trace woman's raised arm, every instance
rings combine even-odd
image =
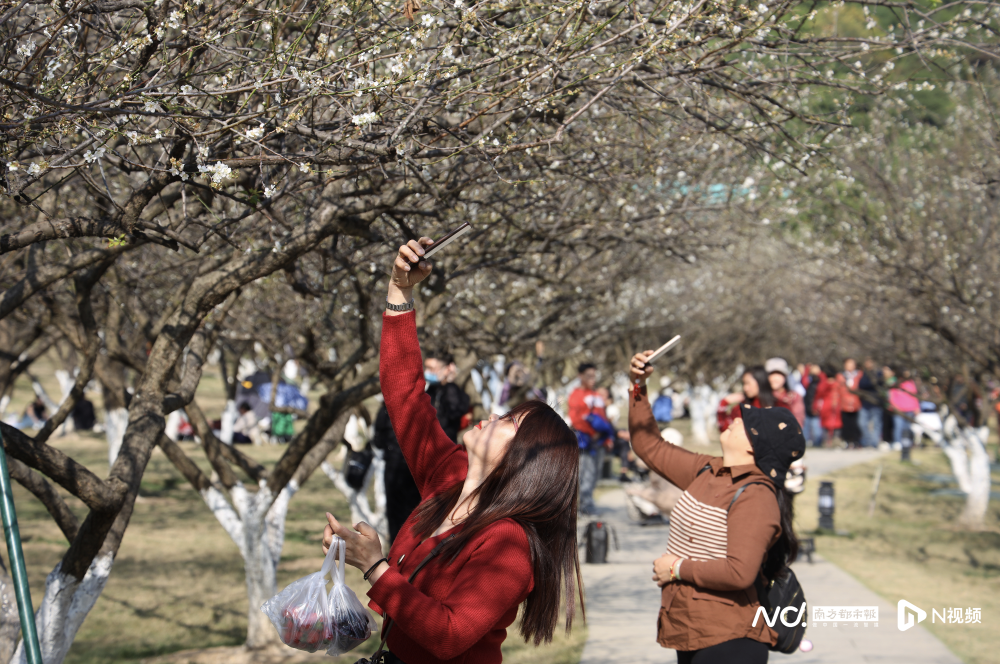
[[[428,237],[402,245],[394,262],[386,302],[405,312],[387,307],[384,317],[380,347],[380,381],[387,411],[400,446],[422,498],[426,498],[464,479],[468,465],[466,453],[448,438],[439,424],[434,407],[424,389],[423,366],[412,305],[412,288],[431,273],[431,265],[421,259],[425,247],[433,242]]]
[[[632,390],[629,401],[629,428],[631,443],[634,452],[653,470],[681,489],[686,489],[704,466],[712,460],[713,456],[696,454],[663,440],[656,423],[646,392],[646,380],[652,373],[652,368],[645,368],[646,359],[653,351],[638,352],[632,359],[629,373]]]

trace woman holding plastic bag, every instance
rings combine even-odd
[[[345,541],[335,536],[327,550],[325,559],[320,571],[295,581],[260,607],[276,628],[283,643],[296,649],[313,652],[323,649],[330,655],[336,656],[352,650],[370,637],[377,624],[345,582]],[[333,582],[333,586],[327,594],[327,575]]]
[[[502,661],[500,647],[522,604],[521,636],[537,644],[550,641],[557,623],[561,596],[565,593],[568,629],[574,616],[575,584],[580,584],[576,537],[578,453],[576,437],[558,414],[542,401],[526,401],[499,419],[495,414],[466,432],[458,447],[442,431],[425,388],[411,289],[431,273],[431,265],[421,258],[430,240],[423,238],[400,247],[392,271],[381,337],[380,379],[386,406],[422,499],[395,539],[386,558],[376,531],[364,522],[351,529],[329,515],[323,541],[325,549],[336,535],[346,540],[346,562],[364,572],[371,585],[369,606],[386,617],[382,630],[390,650],[384,661],[411,664],[436,664],[441,662],[498,663]]]

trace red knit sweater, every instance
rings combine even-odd
[[[422,542],[414,532],[412,515],[401,529],[390,550],[389,567],[368,592],[373,610],[390,616],[394,623],[388,639],[389,649],[407,664],[436,664],[444,662],[487,664],[502,662],[500,646],[506,636],[506,628],[515,621],[518,608],[534,586],[528,539],[522,527],[510,519],[497,522],[466,543],[454,561],[448,556],[437,556],[420,571],[412,585],[406,579],[447,532]],[[422,362],[413,312],[397,316],[384,316],[381,340],[380,377],[385,403],[401,448],[423,500],[466,480],[469,459],[463,447],[455,445],[441,429],[429,397],[425,394]]]

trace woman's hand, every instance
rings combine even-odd
[[[342,525],[332,514],[326,513],[328,524],[324,530],[322,542],[324,556],[328,551],[334,535],[341,537],[345,542],[345,559],[346,563],[357,568],[363,572],[367,572],[371,566],[383,557],[382,546],[377,531],[365,522],[360,522],[353,528]]]
[[[661,587],[672,581],[670,570],[675,561],[681,557],[667,553],[654,561],[653,568],[654,573],[652,579],[657,585]]]
[[[655,352],[652,350],[646,350],[646,351],[634,354],[630,364],[629,373],[630,382],[634,383],[639,382],[644,383],[653,372],[653,367],[644,368],[648,357]]]
[[[411,240],[406,244],[400,247],[392,268],[390,284],[401,290],[410,290],[418,283],[430,275],[432,268],[429,262],[422,258],[425,252],[425,248],[433,243],[432,239],[422,236],[419,241]]]

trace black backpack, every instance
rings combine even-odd
[[[360,491],[363,486],[364,480],[373,461],[374,454],[369,445],[360,451],[355,451],[348,446],[349,450],[343,468],[346,484],[356,491]]]
[[[807,602],[802,588],[790,566],[784,565],[773,580],[768,581],[760,570],[754,584],[759,603],[770,616],[776,607],[800,607]],[[790,654],[797,650],[804,636],[808,616],[807,607],[798,614],[798,619],[794,626],[788,627],[778,618],[772,628],[778,635],[776,645],[770,646],[770,650]],[[727,509],[727,514],[746,487],[755,484],[765,485],[774,490],[770,481],[749,482],[738,488]],[[710,465],[706,464],[697,474],[710,469]]]

